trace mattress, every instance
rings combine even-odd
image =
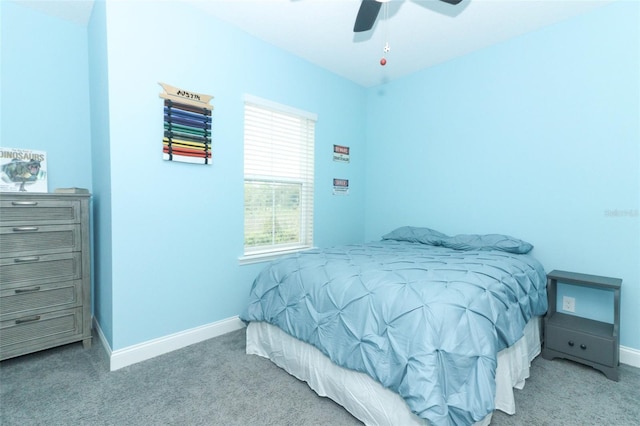
[[[296,378],[306,382],[320,396],[329,398],[341,405],[355,417],[367,425],[428,425],[427,421],[415,415],[399,395],[384,387],[366,374],[343,368],[333,363],[315,347],[292,337],[277,327],[265,322],[250,322],[246,332],[246,353],[267,358]],[[540,332],[541,317],[535,317],[526,325],[523,337],[510,347],[499,352],[497,360],[495,408],[509,414],[515,414],[516,410],[513,389],[522,389],[529,375],[531,362],[540,352],[541,345]],[[481,426],[490,424],[492,413],[474,425]]]

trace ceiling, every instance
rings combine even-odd
[[[464,0],[456,6],[437,0],[393,0],[383,5],[375,25],[369,32],[353,33],[353,26],[361,0],[155,0],[160,1],[177,1],[190,4],[202,11],[234,25],[254,36],[290,52],[326,69],[366,87],[377,85],[486,47],[588,11],[606,4],[613,0]],[[20,3],[81,24],[86,24],[92,10],[93,0],[14,0]],[[390,50],[387,54],[382,50],[388,41]],[[385,67],[379,64],[383,55],[387,60]]]

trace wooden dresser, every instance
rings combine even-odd
[[[0,193],[0,360],[82,340],[85,349],[91,346],[91,291],[89,217],[89,195],[66,194]]]

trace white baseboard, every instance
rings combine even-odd
[[[620,346],[620,363],[629,365],[635,367],[640,368],[640,350],[622,346]]]
[[[111,358],[111,352],[112,354],[111,348],[100,326],[95,317],[94,315],[92,318],[93,328],[96,332],[109,359]]]
[[[110,370],[113,371],[181,348],[243,328],[245,324],[237,316],[226,319],[142,343],[118,350],[112,351],[97,321],[93,318],[93,325],[102,344],[105,349],[110,360]],[[627,347],[620,345],[620,363],[640,368],[640,350]]]
[[[94,326],[101,341],[106,350],[110,360],[110,371],[114,371],[127,366],[164,354],[184,347],[240,329],[245,327],[245,324],[240,320],[238,315],[230,318],[183,331],[124,348],[113,351],[106,340],[98,324],[94,321]]]

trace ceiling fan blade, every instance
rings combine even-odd
[[[382,4],[378,1],[374,0],[362,0],[360,8],[358,12],[354,26],[354,32],[361,32],[365,31],[370,30],[373,26],[377,17]]]
[[[370,30],[373,26],[377,18],[382,4],[386,0],[362,0],[355,22],[353,32],[362,32]],[[440,0],[452,5],[458,5],[463,0]]]

